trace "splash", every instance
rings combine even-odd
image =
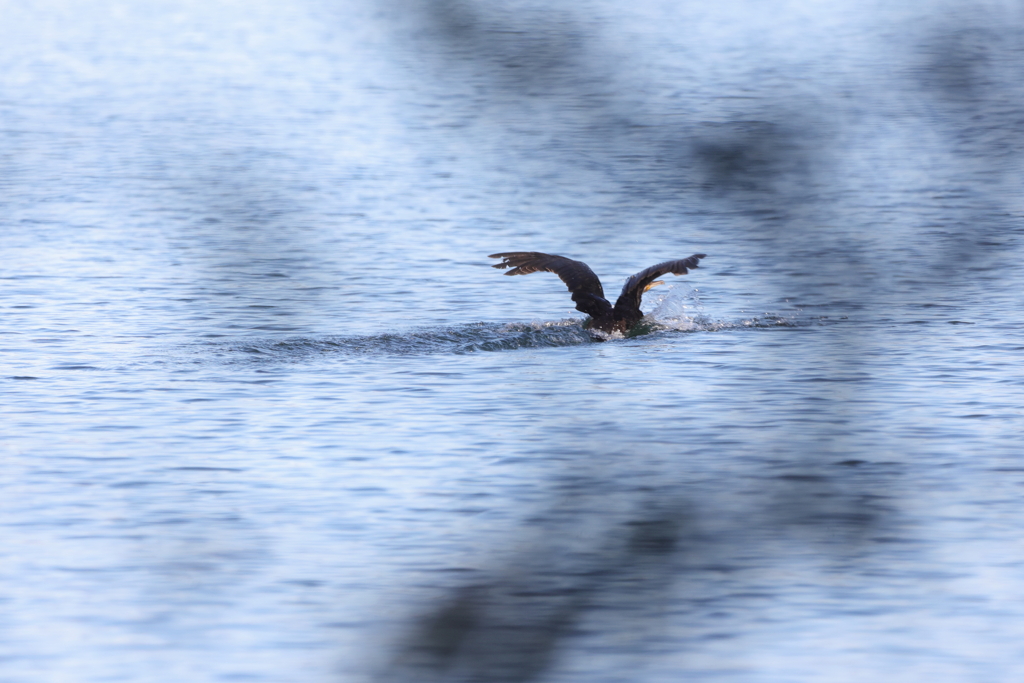
[[[675,286],[664,291],[654,302],[657,306],[629,333],[630,337],[664,331],[687,332],[712,332],[756,328],[801,327],[827,320],[823,317],[809,318],[798,313],[791,313],[783,315],[767,312],[761,315],[735,321],[714,320],[705,314],[703,305],[699,298],[697,289],[685,286]]]

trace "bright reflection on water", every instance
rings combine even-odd
[[[1024,676],[1024,562],[1021,267],[1024,17],[1013,2],[830,3],[694,2],[487,3],[482,0],[67,3],[0,3],[0,332],[3,486],[0,498],[0,681],[658,682],[699,681],[1010,681]],[[502,278],[485,255],[520,248],[586,260],[613,295],[627,275],[665,259],[708,253],[700,268],[646,295],[645,335],[595,341],[554,275]]]

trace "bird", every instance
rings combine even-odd
[[[557,275],[566,285],[578,310],[590,316],[588,328],[608,334],[616,332],[626,335],[643,317],[640,307],[643,294],[653,287],[665,283],[656,279],[665,274],[682,275],[696,267],[707,254],[695,254],[684,259],[666,261],[647,268],[629,277],[626,281],[614,306],[605,298],[600,279],[587,264],[567,257],[536,252],[504,252],[491,255],[487,258],[501,258],[501,262],[491,266],[500,269],[508,269],[505,275],[524,275],[536,272],[551,272]]]

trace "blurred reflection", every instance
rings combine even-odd
[[[758,573],[769,574],[780,553],[794,553],[793,541],[810,545],[818,554],[844,563],[864,561],[873,541],[893,525],[884,485],[869,478],[853,486],[842,475],[861,464],[850,460],[813,473],[799,472],[762,479],[753,500],[734,508],[725,507],[737,491],[712,493],[698,504],[668,490],[654,494],[637,491],[626,494],[636,508],[623,516],[595,500],[567,501],[528,520],[531,541],[511,545],[521,548],[503,556],[498,567],[438,598],[433,607],[416,619],[378,680],[394,683],[431,680],[517,683],[541,679],[557,665],[559,652],[569,643],[595,631],[610,634],[613,640],[632,640],[634,653],[641,656],[649,647],[636,639],[639,633],[657,640],[656,614],[664,604],[706,603],[708,596],[701,591],[721,573],[745,572],[744,584],[759,583]],[[608,483],[595,479],[589,488],[608,491]]]
[[[576,512],[562,508],[540,516],[532,522],[541,527],[543,539],[536,539],[511,557],[499,570],[488,572],[477,583],[456,588],[431,611],[418,619],[382,680],[391,681],[423,680],[425,672],[439,680],[478,681],[531,681],[547,672],[564,640],[573,636],[585,614],[606,606],[612,594],[621,602],[650,601],[666,590],[667,563],[684,535],[691,531],[686,513],[665,511],[622,522],[581,544],[577,530],[589,523]]]
[[[1024,124],[1020,116],[1024,109],[1024,93],[1019,76],[1024,70],[1024,31],[1019,4],[992,5],[964,3],[945,15],[939,15],[929,27],[929,31],[916,48],[919,62],[914,71],[924,91],[939,108],[921,122],[945,137],[950,152],[957,159],[953,177],[944,178],[952,187],[947,196],[938,197],[945,214],[940,237],[940,258],[954,258],[978,269],[996,269],[1009,264],[1002,258],[1007,235],[1014,231],[1014,214],[1020,210],[1022,188],[1018,164],[1024,153]]]
[[[714,197],[729,192],[795,192],[794,182],[805,184],[829,154],[829,132],[810,113],[822,103],[802,102],[791,93],[760,89],[731,103],[723,115],[707,121],[693,116],[692,102],[642,96],[645,83],[623,65],[605,38],[601,20],[571,6],[522,2],[509,5],[481,0],[399,1],[402,11],[422,21],[418,46],[424,55],[441,61],[443,78],[455,89],[468,82],[480,85],[483,97],[475,100],[476,111],[505,121],[511,147],[558,157],[562,163],[595,165],[612,175],[624,193],[678,202],[694,190],[709,191]],[[558,142],[532,151],[529,136],[539,134]]]

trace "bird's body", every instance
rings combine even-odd
[[[506,252],[492,255],[488,258],[502,258],[502,262],[492,266],[500,269],[511,268],[505,275],[518,275],[536,272],[552,272],[559,276],[571,293],[577,309],[591,317],[590,329],[595,329],[605,333],[619,332],[625,334],[639,322],[643,316],[640,306],[643,293],[657,284],[656,278],[668,273],[679,275],[687,273],[689,268],[696,268],[705,254],[696,254],[684,259],[663,262],[632,275],[627,280],[614,306],[605,298],[600,280],[585,263],[560,256],[534,252]]]

